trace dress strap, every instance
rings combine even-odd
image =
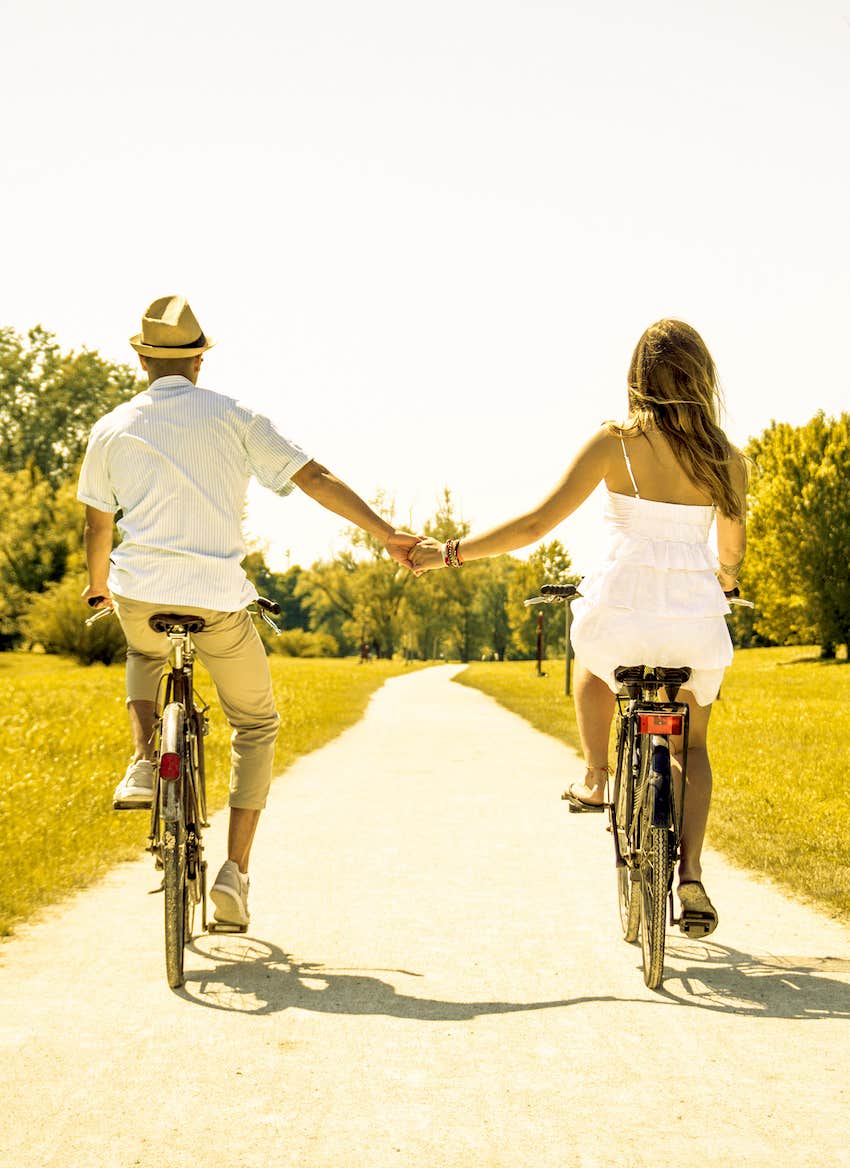
[[[620,436],[620,442],[622,449],[626,466],[634,489],[635,497],[640,498],[639,492],[625,444],[622,436]]]

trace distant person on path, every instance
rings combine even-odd
[[[606,422],[582,447],[556,488],[534,509],[479,536],[447,541],[424,540],[410,553],[416,573],[512,551],[540,539],[578,507],[601,481],[607,488],[606,524],[609,554],[581,583],[582,599],[574,603],[572,642],[576,657],[575,698],[578,726],[587,768],[584,782],[563,793],[576,811],[602,811],[607,778],[609,733],[618,686],[613,675],[618,665],[690,666],[691,678],[681,697],[690,707],[687,780],[678,891],[682,905],[690,911],[709,914],[715,928],[718,917],[701,881],[701,854],[710,803],[712,776],[706,741],[711,707],[733,652],[724,617],[730,611],[724,592],[734,589],[745,551],[746,466],[719,425],[720,397],[714,362],[698,332],[678,320],[664,319],[649,327],[637,343],[628,373],[628,418],[621,424]],[[719,560],[708,546],[709,531],[715,518]],[[681,775],[681,740],[676,745],[674,766]]]
[[[113,802],[142,808],[151,806],[154,782],[152,755],[156,691],[170,650],[166,637],[149,628],[148,617],[160,610],[203,616],[207,627],[196,636],[197,654],[212,676],[225,714],[233,730],[228,856],[210,889],[217,921],[248,925],[248,861],[256,826],[269,791],[278,723],[266,654],[247,607],[258,595],[240,565],[245,553],[241,523],[250,476],[283,497],[297,486],[325,507],[381,540],[392,557],[410,568],[409,552],[417,537],[394,530],[343,482],[279,432],[271,420],[230,398],[196,386],[204,355],[214,342],[204,334],[184,296],[168,296],[153,301],[143,316],[141,333],[131,338],[150,387],[100,419],[93,427],[82,467],[77,496],[86,506],[85,544],[90,581],[83,597],[100,597],[115,610],[127,640],[127,702],[135,749],[133,758],[115,792]],[[113,549],[113,525],[116,515],[122,542]]]

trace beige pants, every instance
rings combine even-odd
[[[231,807],[257,809],[264,808],[272,776],[274,745],[280,719],[275,708],[269,665],[265,650],[249,613],[244,610],[230,613],[196,607],[150,603],[112,595],[113,603],[127,641],[126,685],[128,702],[139,700],[154,701],[170,648],[166,635],[153,632],[148,623],[149,616],[162,611],[198,615],[205,619],[207,627],[193,638],[198,656],[211,675],[224,713],[233,730],[231,741],[231,773],[229,803]]]

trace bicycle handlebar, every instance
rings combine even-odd
[[[546,584],[540,587],[540,595],[524,600],[524,607],[542,604],[549,604],[560,601],[570,602],[581,597],[576,585],[562,585]],[[754,602],[740,597],[740,589],[736,586],[733,590],[724,591],[724,595],[730,605],[750,608],[754,608]]]
[[[87,603],[90,608],[97,609],[84,623],[89,627],[104,616],[111,614],[113,610],[111,606],[102,608],[97,607],[108,598],[103,596],[91,596],[87,598]],[[275,616],[281,615],[281,608],[279,604],[266,598],[258,596],[256,600],[257,605],[265,619],[265,613],[269,613]],[[272,627],[278,632],[277,626],[269,621]]]
[[[280,615],[281,611],[280,605],[276,602],[258,596],[256,602],[259,608],[263,609],[275,616]]]

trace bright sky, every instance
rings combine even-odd
[[[741,443],[775,418],[801,424],[820,407],[832,414],[850,408],[846,338],[850,319],[850,0],[673,0],[522,3],[517,0],[393,0],[229,1],[0,0],[3,236],[0,323],[24,329],[41,322],[67,347],[90,346],[113,360],[135,360],[126,340],[155,296],[182,291],[217,344],[207,358],[200,382],[272,414],[287,433],[368,498],[384,487],[405,524],[430,515],[445,484],[477,531],[522,511],[555,484],[572,453],[602,419],[624,415],[627,360],[642,330],[659,316],[676,315],[698,327],[715,356],[725,386],[730,437]],[[250,494],[249,522],[277,567],[331,555],[342,525],[299,492],[282,501],[258,488]],[[600,503],[596,497],[557,530],[581,570],[592,564]]]

